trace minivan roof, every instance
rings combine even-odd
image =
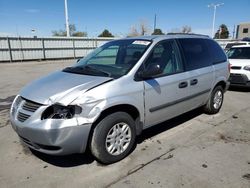
[[[163,35],[156,35],[146,36],[142,36],[130,37],[126,39],[130,39],[147,40],[157,40],[155,41],[161,40],[175,38],[206,38],[206,39],[210,37],[206,35],[194,34],[190,34],[174,33],[169,33],[171,34]]]

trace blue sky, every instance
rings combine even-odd
[[[231,34],[234,26],[241,22],[250,22],[250,0],[198,0],[125,0],[121,1],[117,0],[95,0],[89,1],[85,0],[68,0],[69,22],[75,24],[78,30],[87,32],[90,37],[98,35],[106,28],[112,32],[115,36],[126,36],[129,32],[132,25],[136,25],[142,20],[146,22],[152,30],[153,28],[154,14],[157,14],[157,27],[162,29],[165,32],[170,32],[186,25],[192,26],[192,32],[210,35],[212,24],[213,9],[206,6],[211,3],[225,3],[223,6],[219,7],[216,16],[216,28],[223,23],[228,26]],[[33,35],[31,30],[35,28],[37,36],[51,36],[51,30],[64,29],[65,22],[64,11],[64,0],[0,0],[0,36],[7,35],[14,35],[29,36]]]

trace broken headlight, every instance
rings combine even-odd
[[[43,112],[41,119],[70,119],[74,117],[76,113],[77,114],[80,114],[82,112],[82,108],[76,105],[71,105],[65,106],[57,104],[50,106]]]

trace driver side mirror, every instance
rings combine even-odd
[[[153,64],[149,64],[145,70],[141,71],[138,73],[138,77],[142,79],[148,79],[153,78],[153,77],[158,75],[162,73],[162,70],[159,64],[155,63],[151,63]]]

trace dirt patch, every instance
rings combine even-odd
[[[4,102],[11,103],[12,103],[13,99],[14,101],[15,95],[12,96],[10,96],[6,98],[2,99],[0,97],[0,103]]]
[[[226,134],[218,133],[217,134],[219,138],[219,140],[222,140],[226,143],[230,142],[243,143],[241,142],[245,143],[250,142],[250,140],[246,138],[234,138],[230,136],[224,135]]]
[[[6,127],[6,126],[10,124],[9,115],[9,110],[3,110],[1,111],[0,109],[0,128]]]
[[[209,167],[205,164],[202,164],[203,169],[204,168],[205,168]]]
[[[165,160],[173,158],[173,154],[170,154],[165,158],[162,159]]]
[[[10,96],[6,98],[0,98],[0,112],[5,110],[9,110],[11,106],[11,104],[13,101],[15,97],[15,95],[11,96]]]
[[[30,147],[26,146],[20,139],[20,143],[22,147],[22,152],[23,150],[22,154],[23,153],[26,155],[31,155],[32,153],[29,148]]]
[[[250,180],[250,174],[246,174],[241,177],[247,180]]]

